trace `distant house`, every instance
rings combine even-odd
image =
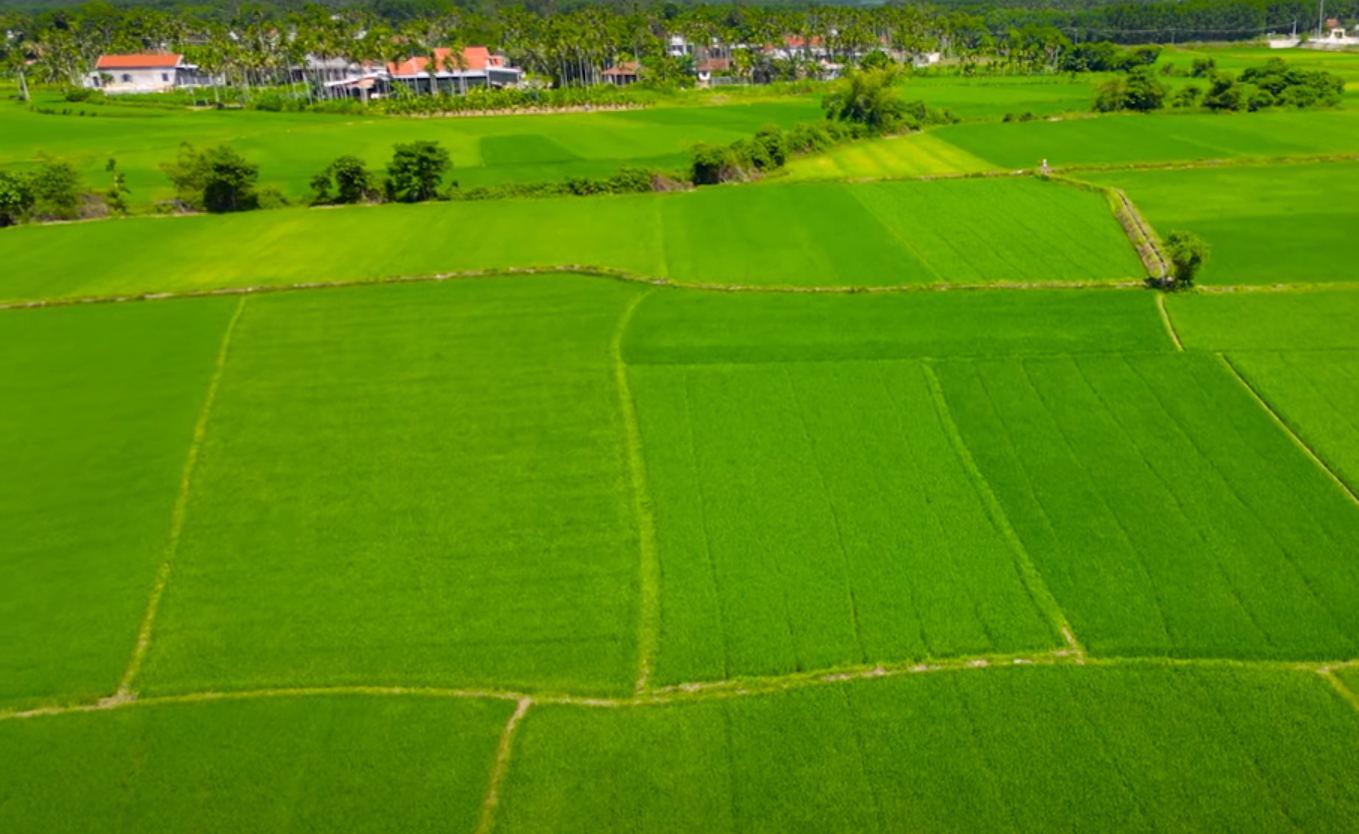
[[[714,78],[730,74],[733,68],[732,59],[723,57],[711,57],[699,64],[695,68],[698,84],[702,86],[711,86],[714,82]],[[732,79],[726,77],[725,81],[730,82]]]
[[[602,71],[602,76],[606,82],[618,86],[626,86],[636,83],[640,80],[640,68],[638,62],[623,62]]]
[[[196,66],[185,62],[181,54],[119,54],[100,56],[92,73],[86,79],[86,87],[101,89],[109,93],[152,93],[196,86],[204,82]]]
[[[404,84],[417,93],[462,93],[471,88],[480,87],[501,87],[517,85],[522,79],[524,70],[509,66],[504,56],[494,55],[484,46],[465,47],[458,56],[449,48],[435,49],[433,71],[429,71],[431,63],[429,56],[415,56],[399,63],[388,63],[387,77],[391,83]]]

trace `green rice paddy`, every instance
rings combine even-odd
[[[767,183],[670,194],[149,218],[0,230],[0,300],[51,303],[46,309],[0,309],[0,572],[0,830],[7,831],[1175,831],[1350,831],[1359,815],[1359,455],[1359,310],[1344,233],[1350,163],[1077,174],[1125,189],[1157,231],[1195,230],[1214,246],[1202,291],[1162,295],[1140,288],[1143,266],[1099,193],[1023,176],[884,183]],[[722,107],[352,124],[317,116],[139,111],[83,119],[0,113],[0,163],[23,161],[36,140],[59,141],[91,166],[104,157],[94,135],[154,157],[178,132],[208,126],[276,149],[302,183],[318,155],[366,136],[375,149],[427,129],[452,138],[463,174],[538,180],[678,153],[694,136],[720,142],[816,107],[809,98]],[[1226,117],[1170,116],[965,125],[798,161],[788,177],[850,180],[1004,166],[1059,136],[1079,158],[1157,162],[1185,153],[1256,157],[1345,144],[1351,111]],[[1069,85],[912,82],[960,108],[1065,107]],[[460,270],[487,275],[398,282]]]
[[[1095,666],[1091,668],[1019,668],[914,676],[822,686],[761,697],[652,709],[588,711],[550,706],[529,712],[518,743],[523,765],[510,775],[502,806],[504,831],[888,831],[1251,830],[1260,831],[1342,831],[1359,807],[1359,787],[1349,775],[1359,716],[1313,674]]]
[[[1216,168],[1149,172],[1120,172],[1084,176],[1088,179],[1123,188],[1154,227],[1166,231],[1182,229],[1194,232],[1214,246],[1214,255],[1202,278],[1205,282],[1229,284],[1299,284],[1356,281],[1350,249],[1335,230],[1350,227],[1359,217],[1359,163],[1343,163]]]
[[[421,140],[439,141],[451,153],[454,169],[450,177],[466,187],[517,182],[558,181],[571,176],[608,177],[622,164],[677,171],[687,167],[690,147],[697,142],[728,143],[747,136],[770,122],[787,126],[820,118],[817,101],[811,97],[713,106],[662,107],[635,111],[445,118],[416,118],[221,111],[194,112],[111,105],[72,105],[55,96],[39,97],[36,103],[45,108],[72,111],[72,115],[42,114],[12,102],[0,102],[0,166],[21,166],[48,156],[75,162],[90,183],[107,183],[106,162],[115,157],[132,191],[130,203],[144,207],[175,194],[158,165],[173,160],[182,141],[204,146],[227,142],[261,167],[260,184],[277,186],[288,198],[309,199],[309,179],[340,155],[357,155],[378,170],[388,163],[394,143]],[[73,115],[82,110],[95,117]]]
[[[1100,195],[1052,183],[1017,178],[860,186],[824,182],[765,188],[728,187],[678,194],[385,206],[347,210],[297,210],[17,228],[0,239],[0,257],[9,267],[0,279],[0,300],[166,292],[275,284],[366,280],[457,271],[577,265],[612,268],[683,283],[853,287],[943,283],[1078,282],[1138,279],[1145,272]]]

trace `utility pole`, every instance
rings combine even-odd
[[[1323,29],[1324,23],[1324,4],[1325,0],[1319,0],[1319,10],[1317,35],[1318,39],[1324,38],[1324,33]]]

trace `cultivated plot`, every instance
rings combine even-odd
[[[1034,667],[931,674],[809,688],[765,696],[662,708],[587,711],[556,706],[531,709],[519,734],[497,829],[506,832],[691,831],[737,832],[864,831],[1342,831],[1359,813],[1359,781],[1354,778],[1353,749],[1359,742],[1359,716],[1314,673],[1150,668]]]
[[[991,170],[993,165],[940,139],[936,133],[924,132],[881,139],[865,140],[834,148],[824,153],[803,155],[789,161],[786,173],[778,178],[792,180],[915,177],[945,174],[959,174]]]
[[[828,294],[775,293],[697,293],[678,289],[651,292],[640,304],[624,338],[624,356],[630,363],[683,364],[975,356],[994,356],[1165,351],[1173,347],[1150,292],[1035,290],[1020,292],[944,292]]]
[[[947,400],[966,442],[1025,545],[1086,646],[1096,654],[1335,659],[1355,655],[1359,631],[1359,506],[1296,446],[1216,357],[1177,353],[1163,356],[1089,357],[938,363],[937,369]]]
[[[86,700],[112,693],[132,654],[158,566],[162,562],[186,456],[235,300],[217,299],[195,304],[126,305],[8,312],[0,316],[0,480],[0,574],[0,707]]]
[[[1211,258],[1204,270],[1201,281],[1210,284],[1293,284],[1356,281],[1352,250],[1336,230],[1351,227],[1359,220],[1359,163],[1327,163],[1319,164],[1137,172],[1113,172],[1082,177],[1123,188],[1162,237],[1175,229],[1195,232],[1213,247]],[[1352,116],[1351,136],[1359,137],[1359,116],[1358,112]],[[1307,136],[1307,129],[1301,124],[1294,128],[1298,135]],[[1354,151],[1359,152],[1359,138],[1355,139]]]
[[[919,658],[1054,648],[1060,642],[1058,616],[1039,581],[1025,575],[1025,555],[1006,534],[993,501],[971,474],[923,365],[909,362],[850,362],[770,365],[635,366],[631,371],[658,534],[661,575],[661,635],[654,682],[675,683]]]
[[[471,832],[475,829],[501,730],[514,707],[512,702],[358,696],[316,696],[138,706],[111,712],[0,722],[0,828],[9,831],[81,832],[172,831],[231,832],[248,831]]]
[[[1359,292],[1319,288],[1314,291],[1290,292],[1175,294],[1166,297],[1165,304],[1178,334],[1186,348],[1214,351],[1276,351],[1349,350],[1359,349]]]
[[[1231,364],[1279,416],[1326,465],[1349,485],[1351,491],[1359,490],[1359,351],[1308,351],[1231,354],[1228,358]]]
[[[0,301],[328,281],[356,281],[450,271],[572,265],[607,267],[685,283],[812,287],[864,287],[940,283],[1108,281],[1141,277],[1144,269],[1099,194],[1030,179],[871,184],[811,183],[762,188],[721,187],[686,193],[285,211],[16,228],[0,236],[0,260],[13,267],[0,280]]]
[[[1006,124],[964,124],[937,129],[939,138],[1002,169],[1037,168],[1045,158],[1051,166],[1184,161],[1298,155],[1359,153],[1359,111],[1277,111],[1241,114],[1179,114],[1094,116],[1089,114],[1052,121],[1043,120]]]
[[[729,143],[747,137],[770,122],[786,126],[822,118],[817,101],[809,97],[714,106],[659,107],[639,111],[441,118],[426,118],[249,111],[198,111],[73,104],[38,94],[39,106],[96,113],[95,117],[49,115],[18,107],[0,108],[0,167],[25,165],[46,154],[77,164],[89,183],[107,183],[106,162],[112,153],[132,190],[130,200],[141,207],[175,195],[172,186],[157,166],[174,158],[181,141],[201,146],[227,143],[261,166],[261,184],[279,187],[286,196],[302,200],[310,198],[309,179],[340,155],[357,155],[377,170],[389,163],[394,143],[427,140],[439,141],[451,154],[456,179],[463,187],[564,179],[571,176],[608,177],[621,165],[640,165],[667,171],[683,169],[688,163],[690,147],[697,142]]]
[[[250,299],[239,323],[194,477],[178,553],[137,692],[176,692],[325,684],[448,685],[607,690],[630,685],[636,665],[638,542],[609,343],[624,307],[640,288],[582,277],[554,276],[273,295]]]

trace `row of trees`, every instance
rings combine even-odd
[[[1291,66],[1281,59],[1274,58],[1262,65],[1244,70],[1236,77],[1218,70],[1210,59],[1196,59],[1191,75],[1208,81],[1206,89],[1195,83],[1187,84],[1171,95],[1171,88],[1147,67],[1136,67],[1125,75],[1112,79],[1099,87],[1094,109],[1103,112],[1126,110],[1146,112],[1163,108],[1168,102],[1176,108],[1200,107],[1218,111],[1256,111],[1272,107],[1333,107],[1340,103],[1345,85],[1343,77],[1321,70],[1307,70]]]
[[[215,79],[225,79],[248,96],[253,88],[278,85],[302,76],[308,97],[326,96],[325,82],[336,78],[335,63],[394,62],[450,46],[456,62],[464,45],[483,44],[502,49],[517,64],[561,87],[600,84],[602,70],[625,60],[640,61],[656,84],[676,83],[686,76],[687,62],[670,54],[669,41],[674,35],[732,61],[732,73],[755,82],[818,76],[821,57],[851,64],[884,48],[905,59],[936,51],[959,59],[964,72],[986,67],[1014,72],[1096,69],[1104,64],[1081,46],[1091,41],[1152,42],[1257,37],[1267,30],[1310,20],[1311,9],[1299,0],[1192,0],[1178,3],[1126,3],[1068,10],[994,7],[979,15],[927,6],[892,4],[874,7],[823,6],[799,9],[737,5],[680,8],[672,4],[584,5],[544,16],[515,5],[477,13],[445,1],[417,4],[338,7],[312,5],[286,11],[259,5],[186,7],[170,11],[93,2],[34,15],[0,11],[0,68],[25,88],[31,79],[45,84],[78,86],[101,53],[179,51]]]

